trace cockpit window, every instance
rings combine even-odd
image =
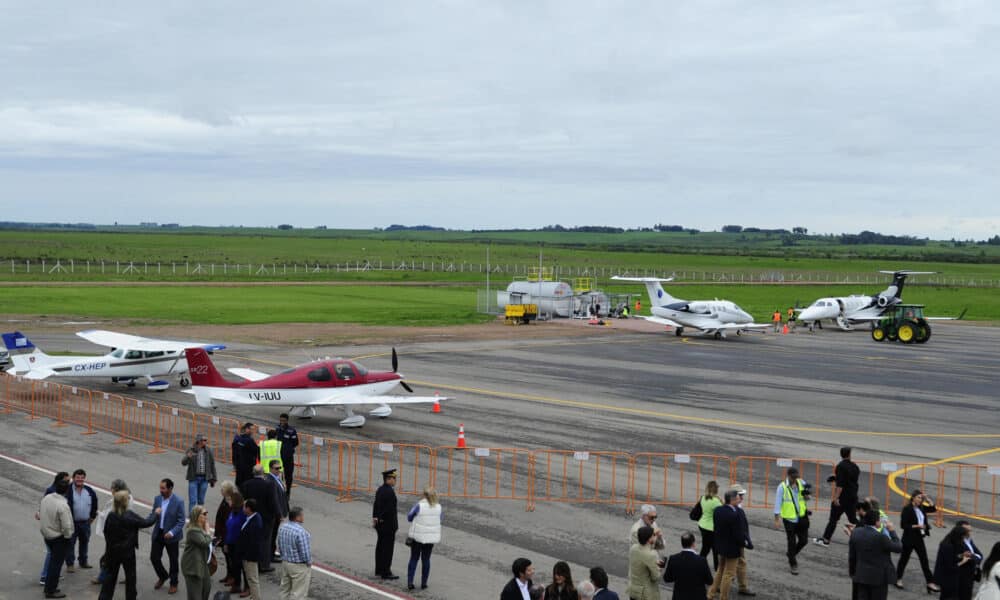
[[[330,381],[332,379],[330,371],[325,367],[319,367],[308,372],[307,376],[309,380],[320,382]]]
[[[143,353],[146,358],[151,358],[163,356],[165,352],[161,351],[148,351]]]
[[[139,359],[143,357],[142,351],[134,350],[130,350],[125,354],[124,359]]]
[[[351,379],[355,376],[354,372],[351,368],[351,365],[347,363],[338,363],[335,367],[337,378],[341,380],[347,380]]]
[[[125,351],[122,349],[118,349],[111,353],[112,357],[121,359]]]
[[[352,366],[359,376],[363,376],[367,374],[368,370],[366,368],[359,364],[355,363],[351,363]]]

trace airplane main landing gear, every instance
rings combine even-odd
[[[683,335],[683,327],[676,327],[675,332],[675,336],[680,337]]]
[[[182,376],[179,381],[179,385],[183,388],[191,386],[190,385],[190,380],[186,377]]]
[[[361,415],[356,415],[350,407],[345,406],[346,418],[340,421],[339,425],[343,427],[357,428],[362,427],[365,423],[365,417]]]

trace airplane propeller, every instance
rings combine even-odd
[[[393,371],[395,374],[398,370],[398,357],[395,348],[392,348],[391,362]],[[402,387],[409,392],[413,394],[413,389],[404,381],[401,379],[399,382]]]

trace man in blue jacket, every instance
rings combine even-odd
[[[91,534],[91,524],[96,520],[98,499],[93,489],[85,483],[86,479],[86,472],[81,468],[74,471],[72,477],[73,483],[67,496],[74,522],[74,533],[70,540],[66,560],[67,572],[74,572],[74,550],[79,542],[78,551],[79,567],[86,569],[92,568],[88,561],[88,553]]]
[[[160,495],[154,500],[153,513],[158,508],[162,509],[159,518],[153,527],[150,559],[153,567],[159,579],[153,589],[160,589],[169,577],[170,585],[168,593],[173,594],[177,592],[179,543],[183,535],[183,529],[185,522],[184,504],[182,499],[173,493],[174,484],[171,479],[167,478],[161,480],[159,487]],[[169,573],[162,565],[162,553],[165,548],[167,552],[169,563]]]

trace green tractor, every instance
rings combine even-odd
[[[879,342],[887,340],[892,341],[899,341],[906,344],[915,343],[924,343],[928,341],[931,335],[930,325],[924,317],[923,311],[924,305],[908,304],[897,304],[885,312],[880,320],[873,323],[871,334],[872,339]]]

